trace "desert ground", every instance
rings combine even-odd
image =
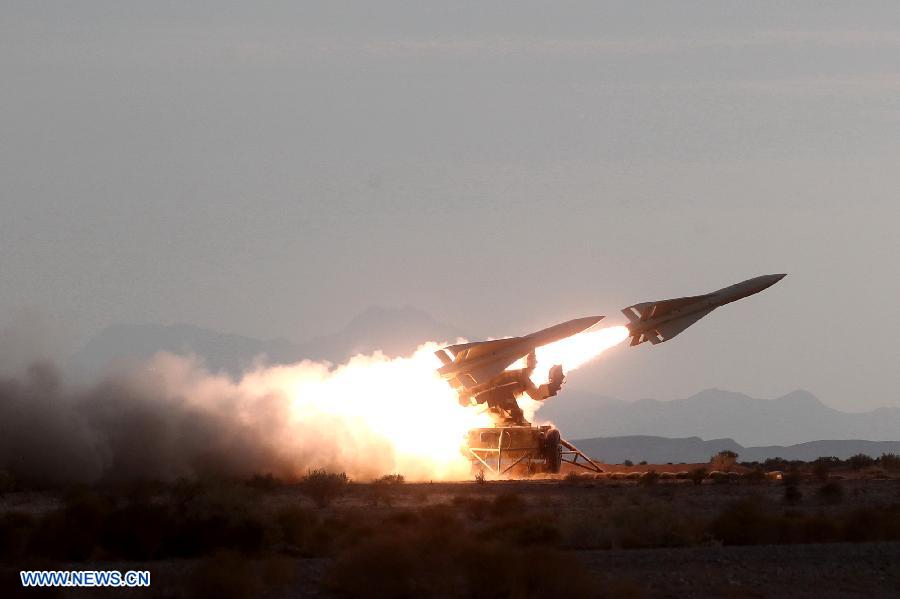
[[[0,595],[7,596],[38,594],[20,587],[19,569],[97,569],[150,570],[152,588],[121,590],[61,589],[39,593],[68,597],[124,595],[158,597],[360,597],[543,597],[547,596],[594,597],[884,597],[900,595],[900,479],[881,473],[792,473],[781,478],[750,476],[680,478],[626,473],[665,470],[664,465],[621,468],[622,475],[561,475],[555,478],[509,481],[408,482],[396,475],[369,482],[349,481],[341,475],[317,472],[300,483],[286,484],[268,476],[228,482],[135,483],[51,490],[11,490],[0,496]]]

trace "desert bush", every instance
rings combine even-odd
[[[485,484],[486,478],[485,472],[483,469],[479,469],[474,475],[474,479],[477,484]]]
[[[405,477],[401,474],[397,473],[395,474],[387,474],[382,476],[374,481],[373,480],[373,484],[388,486],[391,485],[402,485],[405,481]]]
[[[688,473],[689,479],[696,485],[700,485],[707,476],[707,469],[700,467],[692,470]]]
[[[869,456],[864,454],[857,454],[850,457],[847,461],[851,469],[856,470],[860,470],[867,467],[874,465],[875,460]]]
[[[627,467],[631,467],[634,465],[632,461],[628,459],[625,459],[622,464]]]
[[[728,472],[733,468],[737,460],[738,456],[736,452],[728,450],[722,450],[710,458],[710,467],[714,470]]]
[[[326,507],[345,492],[348,486],[349,480],[345,473],[330,473],[321,468],[316,470],[312,470],[303,478],[301,488],[304,493],[313,500],[318,507]]]
[[[817,461],[813,463],[812,469],[812,473],[815,478],[821,482],[827,481],[829,476],[830,470],[831,469],[829,463]]]
[[[880,467],[889,472],[896,472],[900,471],[900,456],[892,453],[883,453],[878,460],[878,463]]]

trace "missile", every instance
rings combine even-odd
[[[753,278],[704,295],[635,304],[621,310],[629,320],[628,326],[632,346],[648,341],[655,345],[666,341],[676,336],[718,307],[757,293],[773,285],[786,276],[785,274],[773,274]]]
[[[452,345],[434,352],[443,363],[437,372],[457,391],[477,392],[487,387],[513,363],[529,354],[539,347],[582,332],[599,322],[604,316],[593,316],[570,320],[524,336],[495,340]]]

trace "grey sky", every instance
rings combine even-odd
[[[628,352],[623,348],[569,378],[571,385],[626,399],[680,397],[712,385],[770,398],[801,386],[843,410],[900,404],[897,358],[900,239],[900,7],[895,3],[437,3],[6,2],[0,9],[0,316],[33,307],[64,323],[75,343],[114,321],[186,322],[245,335],[302,339],[333,331],[370,304],[414,305],[477,336],[518,334],[576,316],[602,312],[617,322],[619,309],[631,303],[703,292],[759,274],[788,271],[788,279],[764,293],[713,314],[672,343]]]

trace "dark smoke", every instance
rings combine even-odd
[[[149,364],[141,371],[110,377],[86,389],[66,389],[54,367],[41,363],[32,365],[24,376],[0,378],[0,468],[13,476],[16,481],[26,485],[43,486],[76,483],[115,482],[139,479],[170,480],[181,478],[234,478],[264,472],[290,479],[306,466],[298,461],[305,456],[295,456],[276,447],[277,439],[283,438],[287,398],[276,396],[256,398],[252,406],[255,416],[249,423],[238,408],[246,399],[225,394],[203,405],[190,400],[166,383],[165,377]],[[184,365],[186,360],[170,358],[163,365]]]

